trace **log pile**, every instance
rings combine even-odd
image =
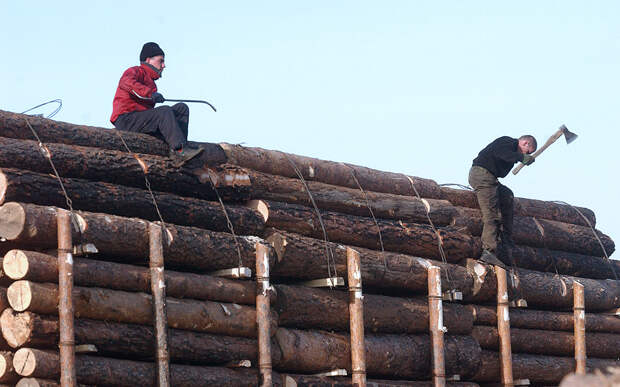
[[[59,285],[57,213],[69,207],[63,190],[67,191],[72,208],[74,330],[76,347],[75,370],[79,385],[155,385],[158,356],[149,259],[149,223],[164,223],[165,301],[168,327],[167,344],[171,385],[259,385],[265,376],[260,360],[256,291],[269,295],[268,322],[273,386],[352,386],[352,355],[348,293],[345,287],[314,287],[327,278],[347,277],[347,247],[359,252],[363,299],[363,321],[366,377],[370,386],[431,386],[433,373],[428,291],[428,267],[439,266],[443,291],[453,296],[443,303],[444,362],[448,385],[472,386],[502,381],[496,306],[498,284],[492,267],[476,262],[481,250],[481,216],[473,192],[439,185],[433,180],[256,148],[204,143],[205,153],[178,169],[167,157],[167,148],[160,140],[146,135],[77,125],[0,111],[0,252],[2,259],[0,290],[0,383],[25,386],[58,385],[60,379],[59,336]],[[608,312],[620,308],[620,264],[606,259],[615,249],[613,240],[595,228],[596,218],[590,209],[532,199],[515,198],[515,267],[508,271],[509,300],[525,300],[528,308],[510,308],[513,377],[539,385],[557,385],[564,375],[574,372],[573,284],[578,281],[584,288],[588,371],[619,365],[620,320]],[[267,260],[270,287],[250,279],[221,277],[222,270],[247,268],[256,276],[257,244],[268,246]],[[39,134],[43,147],[33,138],[30,126]],[[61,178],[55,178],[50,158]]]

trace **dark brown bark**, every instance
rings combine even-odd
[[[513,371],[514,379],[529,379],[531,383],[536,383],[558,384],[564,376],[574,371],[575,363],[574,359],[570,357],[562,357],[538,355],[518,354],[512,354],[513,366]],[[482,350],[481,361],[478,373],[471,379],[478,382],[500,382],[500,369],[499,356],[497,352]],[[620,365],[620,361],[605,359],[591,358],[587,360],[587,365],[588,373],[598,369],[604,371],[607,367]]]
[[[104,386],[125,386],[130,387],[138,385],[150,386],[154,384],[156,371],[154,363],[150,363],[91,356],[80,355],[76,357],[76,370],[78,382],[91,385]],[[207,385],[222,386],[257,386],[257,374],[255,369],[231,369],[220,367],[206,367],[172,364],[170,368],[171,374],[171,386],[203,386]],[[60,373],[57,352],[25,348],[16,351],[14,364],[22,376],[50,379],[57,379]]]
[[[573,325],[574,321],[572,312],[562,312],[515,308],[510,309],[510,319],[511,327],[529,329],[533,329],[557,331],[573,331]],[[586,332],[595,332],[620,333],[620,319],[614,315],[586,313]],[[482,325],[493,326],[497,325],[496,307],[475,305],[467,305],[472,311],[475,324]]]
[[[274,349],[274,362],[276,370],[284,370],[292,372],[313,373],[342,368],[351,371],[350,342],[348,335],[317,331],[287,330],[279,328],[274,336],[278,344]],[[383,377],[413,379],[430,379],[431,366],[430,339],[429,335],[367,335],[365,339],[367,376],[372,377]],[[478,369],[480,349],[477,343],[470,336],[446,336],[445,354],[446,358],[446,373],[450,375],[457,374],[466,379],[473,375]]]
[[[249,337],[256,337],[256,315],[255,308],[236,304],[167,298],[168,316],[168,325],[173,328],[234,336]],[[112,321],[147,325],[151,325],[153,320],[151,296],[144,293],[132,293],[99,288],[75,287],[73,293],[75,314],[76,318],[88,318],[97,320]],[[58,289],[56,284],[42,284],[26,281],[16,281],[7,290],[7,297],[12,308],[17,311],[29,311],[42,314],[57,314]]]
[[[28,122],[37,133],[43,143],[59,143],[92,147],[96,147],[109,150],[126,151],[123,139],[133,152],[164,156],[168,156],[169,148],[167,144],[153,136],[139,133],[120,131],[113,129],[79,125],[0,110],[0,136],[17,139],[36,140],[28,125]],[[217,165],[225,162],[226,157],[219,144],[199,143],[206,149],[201,156],[202,161],[207,162],[211,165]]]
[[[547,219],[567,223],[588,226],[588,221],[594,227],[596,224],[596,218],[594,212],[589,209],[555,202],[515,197],[514,206],[515,215],[534,217],[540,219]],[[441,198],[447,200],[456,206],[474,208],[479,208],[475,193],[470,190],[456,189],[445,187],[441,187],[442,194]],[[583,214],[583,218],[580,214]]]
[[[494,277],[477,285],[474,282],[474,278],[464,267],[435,261],[427,260],[407,255],[356,248],[360,252],[362,263],[361,267],[363,283],[367,286],[426,294],[427,290],[427,269],[430,264],[442,267],[442,281],[444,290],[454,289],[462,292],[465,300],[481,302],[495,299],[495,286]],[[305,237],[295,234],[277,230],[270,230],[267,240],[273,245],[277,258],[277,262],[272,273],[273,277],[304,279],[308,280],[327,277],[328,270],[325,246],[334,256],[336,273],[340,275],[346,272],[346,247],[335,243],[325,243],[321,240]],[[330,266],[330,270],[334,275],[334,268]]]
[[[92,182],[84,179],[62,178],[63,185],[72,201],[73,208],[78,210],[95,211],[105,208],[106,213],[129,217],[136,217],[149,220],[160,220],[148,190],[100,182]],[[15,201],[66,208],[66,199],[57,179],[51,175],[18,170],[9,168],[0,169],[0,203]],[[181,225],[198,227],[216,231],[230,232],[225,214],[220,203],[185,197],[163,192],[153,192],[159,210],[165,222]],[[233,205],[226,205],[226,211],[236,233],[243,235],[261,235],[264,225],[263,218],[255,211],[243,206]]]
[[[15,371],[13,364],[13,352],[7,351],[0,351],[0,383],[16,383],[19,379],[19,375]]]
[[[240,261],[236,248],[236,242],[240,244],[242,266],[255,267],[254,245],[258,238],[254,237],[234,237],[230,234],[183,226],[166,225],[172,241],[164,246],[164,255],[167,266],[172,269],[181,268],[196,271],[205,271],[239,267]],[[76,243],[94,243],[101,254],[138,260],[145,262],[148,255],[148,222],[140,219],[77,211],[82,233],[74,232],[73,238]],[[11,202],[0,207],[0,236],[10,240],[36,248],[56,249],[56,208]]]
[[[522,329],[511,327],[511,344],[513,352],[518,353],[522,353],[570,357],[574,355],[575,351],[575,346],[573,333],[556,331],[528,329]],[[620,336],[616,334],[604,333],[586,333],[586,351],[588,357],[611,359],[620,358]],[[499,346],[499,337],[497,332],[497,328],[486,326],[475,326],[472,331],[472,335],[478,342],[483,349],[498,350]]]
[[[391,220],[377,219],[379,230],[372,219],[365,217],[361,217],[320,210],[322,221],[329,240],[377,250],[381,250],[379,234],[380,229],[384,248],[389,251],[417,255],[427,258],[440,258],[437,236],[429,225],[406,223]],[[317,238],[323,239],[323,231],[315,211],[309,207],[261,200],[250,202],[249,206],[259,210],[263,215],[268,226]],[[456,262],[463,258],[479,256],[481,249],[480,241],[449,227],[441,227],[439,232],[443,241],[443,247],[448,262]]]
[[[277,296],[273,306],[279,316],[279,326],[309,329],[313,328],[317,329],[347,331],[349,327],[348,304],[348,293],[344,291],[315,289],[295,286],[276,285]],[[425,333],[429,331],[428,318],[428,300],[424,298],[405,298],[391,297],[369,294],[364,294],[363,304],[364,316],[364,327],[366,332],[379,333]],[[450,334],[467,334],[471,332],[473,324],[473,316],[463,305],[447,303],[443,307],[444,313],[443,321]]]
[[[358,189],[357,180],[364,190],[379,192],[384,192],[402,195],[416,195],[406,174],[385,172],[355,165],[323,160],[276,151],[259,148],[248,148],[237,145],[223,143],[219,145],[223,148],[229,162],[237,165],[269,174],[297,178],[296,169],[303,175],[304,179],[317,181],[329,184]],[[441,199],[440,187],[433,180],[416,177],[411,177],[417,190],[422,197]]]
[[[339,212],[352,215],[371,217],[369,205],[377,218],[402,220],[409,222],[428,223],[426,207],[424,203],[415,196],[409,196],[367,191],[362,192],[358,187],[352,188],[337,186],[315,181],[307,181],[306,183],[314,201],[320,209]],[[256,199],[265,199],[273,201],[312,206],[310,196],[302,181],[297,178],[290,178],[248,170],[252,184],[252,191],[251,198]],[[450,224],[455,215],[454,207],[446,200],[426,199],[430,207],[429,216],[436,225],[443,226]]]
[[[231,280],[223,278],[191,273],[184,273],[166,270],[165,274],[167,295],[171,297],[197,299],[215,301],[231,302],[250,305],[255,303],[255,284],[245,281]],[[150,292],[150,282],[148,269],[136,266],[77,257],[74,261],[74,282],[80,286],[97,287],[135,292]],[[58,282],[57,261],[55,257],[43,253],[24,250],[11,250],[5,255],[2,265],[7,276],[14,280],[29,280],[35,282],[49,282],[53,283]]]
[[[164,157],[142,154],[137,155],[137,160],[131,153],[59,144],[46,144],[49,150],[57,170],[62,177],[88,179],[141,188],[145,186],[145,168],[152,189],[164,192],[170,192],[183,196],[196,197],[201,199],[216,200],[216,195],[208,178],[209,174],[213,176],[217,190],[223,198],[231,200],[246,200],[250,191],[249,177],[240,168],[201,167],[192,169],[187,165],[181,168],[175,167],[172,160]],[[0,137],[0,167],[9,168],[25,169],[41,173],[53,173],[49,162],[42,154],[36,141],[11,139]]]
[[[153,328],[141,325],[84,319],[75,319],[75,335],[76,345],[91,344],[96,346],[98,355],[127,358],[139,360],[153,360],[156,348]],[[214,365],[243,360],[249,360],[255,365],[257,358],[257,339],[209,334],[176,329],[170,329],[168,333],[170,356],[171,361],[185,363]],[[17,313],[9,308],[4,311],[0,317],[0,324],[3,336],[7,338],[13,348],[25,347],[46,348],[56,348],[58,343],[58,319],[54,316],[40,315],[29,312]]]

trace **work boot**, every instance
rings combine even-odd
[[[199,147],[193,147],[186,145],[179,149],[180,150],[175,150],[171,149],[169,153],[169,157],[173,160],[173,162],[176,167],[180,167],[189,161],[203,152],[205,148]]]
[[[487,250],[483,250],[483,251],[479,259],[480,262],[486,263],[492,265],[498,266],[504,269],[507,269],[506,265],[499,259],[497,257],[495,254]]]

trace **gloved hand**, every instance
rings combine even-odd
[[[527,154],[523,154],[523,159],[522,163],[526,165],[530,165],[534,163],[536,158],[531,155]]]
[[[165,100],[162,94],[157,92],[153,92],[151,98],[155,103],[163,103]]]

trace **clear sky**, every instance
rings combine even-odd
[[[2,51],[0,62],[0,109],[20,112],[49,99],[62,98],[64,106],[54,119],[76,123],[108,127],[112,100],[121,72],[137,63],[142,43],[156,40],[166,53],[166,67],[157,87],[166,98],[207,99],[219,109],[215,114],[205,105],[191,105],[190,140],[241,143],[434,179],[439,183],[466,183],[471,160],[487,143],[502,135],[534,134],[541,145],[563,123],[580,137],[569,146],[561,139],[544,153],[534,165],[502,180],[519,196],[547,200],[560,200],[595,210],[598,228],[620,243],[618,184],[620,61],[620,1],[305,1],[18,1],[0,0]]]

